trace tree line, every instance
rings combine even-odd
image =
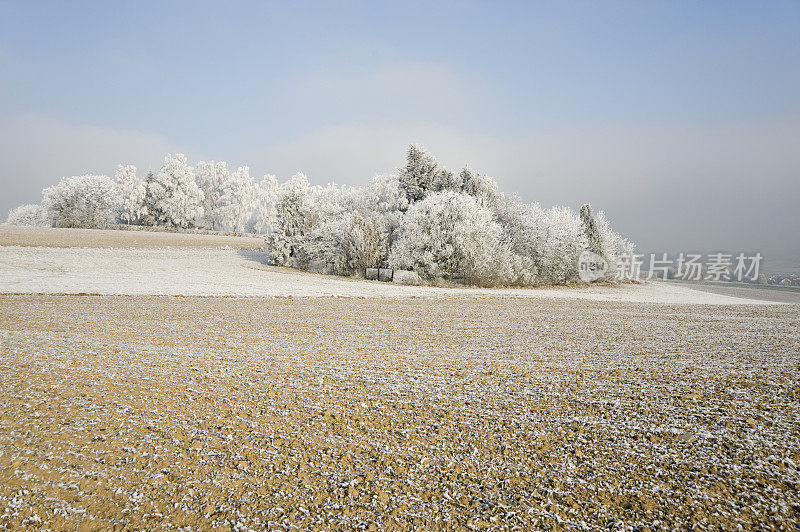
[[[421,147],[413,145],[408,148],[405,165],[394,175],[378,175],[365,186],[312,186],[301,172],[281,183],[271,174],[255,183],[246,165],[230,171],[225,162],[199,162],[193,169],[183,154],[167,155],[161,168],[139,179],[135,166],[120,164],[113,179],[102,175],[65,176],[57,185],[44,189],[41,205],[24,205],[11,211],[7,224],[99,228],[115,223],[158,226],[175,229],[202,227],[209,229],[263,234],[274,264],[305,268],[314,262],[323,262],[341,275],[352,275],[376,267],[413,270],[429,281],[451,280],[482,286],[574,283],[578,277],[578,257],[585,249],[601,255],[611,266],[607,280],[611,281],[618,258],[632,251],[632,244],[612,230],[603,212],[595,213],[587,203],[577,212],[567,207],[544,208],[500,192],[494,179],[466,167],[457,173],[447,169]]]

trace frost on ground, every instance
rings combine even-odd
[[[18,295],[0,299],[0,528],[102,529],[213,528],[385,529],[688,528],[796,528],[800,522],[800,319],[795,306],[675,306],[566,299],[341,299],[337,298],[261,299]]]
[[[263,251],[214,248],[149,249],[105,248],[69,248],[0,246],[0,293],[100,294],[111,295],[251,296],[256,297],[354,297],[387,298],[422,297],[428,298],[473,297],[586,299],[590,300],[664,303],[669,304],[738,304],[759,302],[697,291],[679,285],[660,283],[641,285],[596,286],[572,288],[565,287],[526,289],[478,289],[415,287],[321,275],[265,265],[266,255]]]
[[[150,230],[146,227],[132,226],[129,230],[52,228],[48,227],[25,227],[0,225],[0,246],[27,246],[64,248],[73,247],[102,248],[131,248],[135,249],[162,248],[194,248],[227,247],[238,249],[257,249],[263,247],[263,237],[254,235],[242,236],[233,236],[215,233],[173,232]]]

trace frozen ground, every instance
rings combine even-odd
[[[481,530],[486,529],[798,529],[800,522],[800,318],[796,305],[760,304],[665,283],[530,290],[433,289],[336,278],[262,265],[262,253],[205,235],[158,236],[176,246],[98,231],[9,237],[0,235],[0,336],[0,530],[211,529]],[[54,247],[57,242],[90,242],[92,248]]]
[[[229,298],[9,295],[0,299],[0,529],[223,529],[617,529],[796,529],[800,521],[800,315],[793,305],[692,306],[545,298],[352,299],[336,298]]]
[[[189,233],[178,233],[132,229],[126,230],[75,229],[59,228],[23,227],[0,225],[0,246],[30,246],[45,247],[130,248],[138,249],[157,248],[185,248],[230,247],[238,249],[257,249],[263,247],[263,239],[255,236],[230,236],[221,234]]]
[[[442,298],[459,297],[546,298],[663,303],[668,304],[756,304],[760,302],[703,292],[672,284],[650,283],[645,285],[597,286],[579,288],[507,289],[500,290],[420,287],[405,287],[392,284],[313,274],[295,270],[264,265],[265,253],[260,251],[225,248],[132,249],[128,248],[68,248],[13,246],[0,246],[0,293],[100,294],[107,295],[173,295],[196,296],[297,297]]]

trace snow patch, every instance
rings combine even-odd
[[[697,291],[683,286],[660,283],[519,289],[440,288],[421,286],[409,286],[316,274],[263,264],[267,254],[262,251],[212,248],[186,249],[145,249],[65,248],[2,246],[0,250],[0,293],[204,296],[271,297],[449,298],[458,297],[543,298],[671,304],[773,304],[766,302],[736,298]]]

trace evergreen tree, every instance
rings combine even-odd
[[[447,169],[441,168],[436,174],[431,187],[431,192],[441,192],[445,191],[462,192],[463,186],[463,181],[461,173],[457,174]]]
[[[430,155],[422,148],[416,145],[410,145],[407,154],[407,161],[405,167],[401,168],[398,176],[401,189],[405,193],[409,203],[421,200],[427,195],[436,180],[439,170],[438,165],[434,158]]]
[[[601,236],[597,221],[595,218],[591,205],[587,203],[582,205],[580,209],[581,226],[588,242],[588,250],[599,255],[603,255],[603,249]]]
[[[143,202],[143,211],[142,222],[143,224],[153,226],[158,224],[157,220],[164,216],[158,209],[158,206],[154,194],[154,184],[155,177],[153,171],[148,171],[145,180],[145,194]]]

